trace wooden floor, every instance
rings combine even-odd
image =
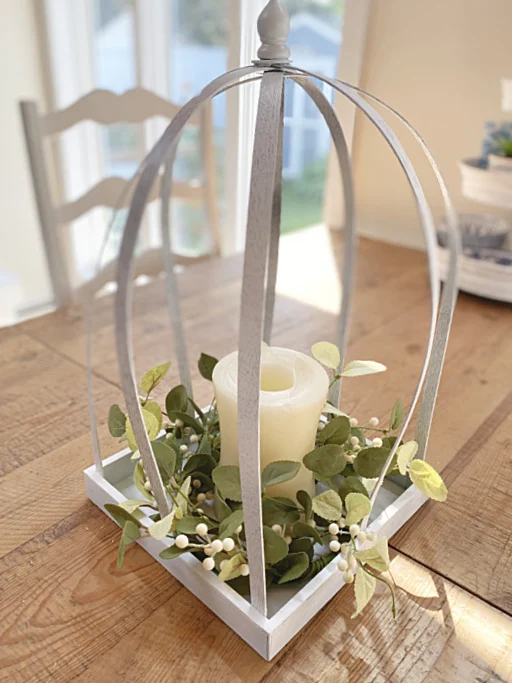
[[[55,313],[0,332],[0,682],[181,683],[203,680],[251,683],[383,683],[387,681],[413,683],[487,683],[512,679],[512,308],[461,294],[430,442],[429,461],[442,469],[450,491],[446,504],[427,504],[392,540],[392,572],[399,586],[397,620],[392,620],[386,594],[379,595],[359,619],[352,620],[352,589],[344,589],[271,664],[264,661],[138,546],[130,548],[122,571],[115,569],[119,529],[85,497],[81,471],[93,460],[86,401],[83,320],[79,314]],[[407,402],[415,385],[423,354],[428,320],[428,289],[424,254],[364,240],[360,243],[358,286],[349,357],[379,360],[389,367],[387,374],[344,382],[344,409],[364,419],[376,415],[385,419],[398,395]],[[284,240],[273,343],[306,351],[314,341],[333,338],[334,310],[339,292],[325,234],[318,232]],[[221,357],[237,344],[241,260],[204,263],[185,271],[180,282],[192,359],[202,351]],[[134,343],[138,371],[173,357],[162,283],[157,282],[136,291]],[[113,401],[122,402],[114,349],[111,299],[104,299],[98,307],[93,361],[101,443],[106,457],[118,448],[104,426],[108,408]],[[208,401],[210,386],[194,375],[198,402]]]

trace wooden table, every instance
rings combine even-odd
[[[122,572],[115,569],[119,529],[85,497],[81,472],[92,460],[85,385],[83,319],[61,311],[0,332],[0,478],[2,513],[0,544],[0,681],[12,683],[63,682],[96,683],[218,680],[267,683],[421,681],[458,683],[512,681],[512,314],[511,307],[460,295],[429,448],[429,461],[443,469],[450,491],[447,504],[427,504],[392,540],[392,570],[398,585],[398,619],[392,620],[387,595],[379,595],[359,619],[351,620],[352,596],[345,588],[271,664],[264,661],[138,546],[130,548]],[[349,357],[383,361],[390,370],[384,375],[345,382],[344,407],[357,416],[386,418],[397,395],[407,400],[415,384],[424,347],[428,315],[428,294],[424,254],[361,240],[358,286]],[[220,356],[236,348],[241,259],[199,264],[181,275],[181,289],[192,357],[203,351]],[[318,307],[289,296],[278,296],[274,344],[305,350],[315,341],[332,338],[335,319],[330,311],[332,290],[327,285]],[[134,342],[138,367],[141,371],[172,356],[161,282],[137,290]],[[118,384],[110,299],[104,299],[98,307],[94,360],[96,396],[101,423],[100,438],[106,456],[118,448],[104,426],[109,404],[122,400]],[[327,261],[320,261],[320,270],[311,267],[311,247],[301,251],[298,237],[285,243],[282,260],[297,264],[306,293],[321,282]],[[208,401],[210,386],[194,376],[198,400]]]

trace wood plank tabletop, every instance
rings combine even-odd
[[[512,308],[461,294],[455,317],[429,448],[428,460],[443,471],[450,490],[446,504],[427,503],[392,540],[392,572],[398,584],[398,619],[392,620],[386,594],[381,595],[354,621],[351,589],[343,589],[272,663],[263,660],[138,546],[130,547],[123,570],[115,569],[119,528],[86,499],[81,471],[93,461],[85,385],[85,342],[83,316],[78,312],[58,312],[0,331],[0,499],[2,503],[0,545],[0,682],[192,682],[205,675],[230,681],[278,683],[419,681],[458,683],[512,681]],[[370,358],[387,364],[388,373],[344,382],[343,408],[363,420],[375,415],[385,420],[398,396],[406,403],[417,381],[427,332],[429,295],[424,254],[361,239],[354,318],[349,345],[349,358]],[[327,234],[315,229],[283,239],[273,344],[307,351],[312,343],[333,337],[339,293],[337,270]],[[200,263],[180,275],[180,287],[191,359],[195,360],[202,351],[221,357],[236,348],[242,261],[237,258]],[[134,347],[138,372],[173,357],[173,344],[167,321],[163,283],[157,281],[135,290]],[[105,457],[118,449],[105,426],[109,404],[122,401],[115,355],[111,297],[100,300],[95,317],[93,364],[102,451]],[[211,387],[194,373],[196,400],[207,403]],[[168,385],[178,379],[174,368]],[[340,241],[334,237],[337,258]]]

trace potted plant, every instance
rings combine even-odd
[[[507,171],[512,171],[512,138],[509,138],[501,136],[496,142],[494,153],[489,154],[488,158],[489,168],[494,170]]]

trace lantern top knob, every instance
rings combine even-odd
[[[270,0],[259,16],[258,22],[257,26],[262,45],[258,51],[258,58],[259,62],[281,64],[290,62],[290,50],[287,45],[287,42],[290,31],[290,17],[280,4],[279,0]]]

